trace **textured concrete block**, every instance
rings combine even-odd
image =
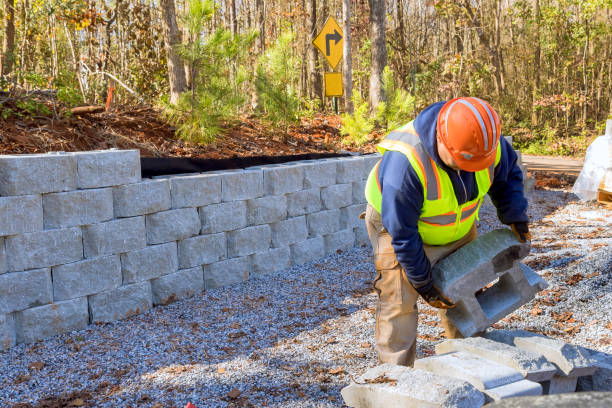
[[[339,250],[348,250],[352,248],[355,240],[353,230],[351,229],[346,229],[330,234],[324,235],[325,251],[328,254],[335,253]]]
[[[91,319],[91,323],[100,323],[109,322],[126,318],[144,312],[152,307],[151,283],[147,281],[119,287],[113,290],[96,294],[89,297],[89,308]]]
[[[0,238],[0,274],[6,273],[8,269],[7,264],[5,246],[4,242],[4,238]]]
[[[123,278],[123,284],[133,283],[152,279],[164,275],[174,273],[178,271],[177,243],[173,242],[164,244],[149,246],[143,249],[129,252],[121,254],[121,263]]]
[[[322,211],[306,215],[306,219],[310,237],[314,236],[335,233],[340,229],[340,211],[338,208],[333,210]]]
[[[204,275],[204,284],[206,289],[210,289],[229,285],[242,282],[248,280],[251,268],[250,257],[246,256],[245,257],[235,258],[210,264],[203,267]]]
[[[324,160],[311,162],[304,165],[304,188],[307,189],[324,187],[336,184],[336,160]]]
[[[128,252],[146,247],[144,216],[139,217],[125,218],[87,226],[83,227],[83,238],[84,254],[88,258]]]
[[[346,183],[344,184],[338,184],[327,187],[321,188],[321,200],[324,209],[334,209],[348,206],[352,204],[352,183]]]
[[[544,394],[557,394],[572,393],[576,391],[578,377],[569,377],[562,375],[555,374],[550,381],[543,382],[542,385],[544,390]]]
[[[490,404],[490,408],[549,408],[553,407],[558,408],[575,408],[579,407],[598,408],[609,408],[612,404],[612,394],[608,393],[589,392],[579,393],[563,394],[548,396],[530,396],[507,399]]]
[[[498,387],[518,381],[524,380],[521,373],[509,367],[466,352],[461,351],[449,354],[438,355],[416,360],[413,367],[433,372],[438,374],[451,376],[468,382],[481,391]]]
[[[358,157],[351,157],[349,158],[341,158],[336,160],[337,169],[336,172],[336,183],[340,184],[343,183],[351,183],[355,181],[361,181],[364,177],[364,162],[362,158]]]
[[[255,276],[260,276],[269,273],[289,268],[291,263],[291,255],[289,246],[284,246],[286,247],[274,248],[267,251],[251,255],[252,273]]]
[[[114,212],[116,217],[131,217],[153,213],[167,210],[171,207],[170,190],[170,185],[168,180],[146,180],[141,182],[114,187],[113,192]]]
[[[45,229],[64,228],[89,224],[94,224],[107,221],[113,218],[113,198],[112,189],[108,188],[100,189],[79,190],[67,192],[45,194],[43,197],[43,217]]]
[[[372,408],[376,407],[395,408],[423,407],[438,408],[477,408],[482,406],[485,401],[484,395],[467,382],[421,370],[388,364],[383,364],[369,370],[352,383],[341,390],[341,394],[347,406],[357,408]]]
[[[232,201],[201,207],[199,210],[202,228],[201,233],[206,234],[237,230],[247,226],[247,206],[246,201]]]
[[[366,181],[364,180],[360,181],[356,181],[352,183],[352,198],[353,204],[365,204],[367,201],[365,195],[365,193]]]
[[[594,360],[597,370],[593,375],[578,377],[578,386],[580,391],[603,391],[612,392],[612,354],[597,351],[580,347],[581,351],[589,354],[591,359]]]
[[[356,204],[341,209],[340,218],[340,229],[350,229],[358,227],[365,226],[365,221],[359,218],[360,214],[364,212],[366,208],[366,204]]]
[[[290,246],[291,252],[291,260],[293,265],[297,265],[313,261],[314,260],[319,259],[325,256],[325,245],[323,237],[318,236],[316,237],[299,242]]]
[[[261,197],[263,194],[263,172],[260,170],[245,170],[237,172],[226,172],[222,173],[222,200],[227,201],[244,200]]]
[[[178,300],[190,297],[199,293],[204,289],[203,272],[201,265],[193,268],[181,270],[177,272],[162,276],[151,281],[152,293],[152,300],[154,305],[163,305],[171,303]]]
[[[11,314],[0,314],[0,352],[8,349],[16,344],[16,336],[13,317]]]
[[[78,152],[73,154],[77,160],[77,185],[80,189],[91,188],[115,186],[134,183],[141,181],[140,155],[138,150],[114,150],[106,150],[86,152]]]
[[[538,382],[550,380],[557,371],[556,367],[547,360],[542,354],[531,351],[525,350],[503,343],[480,337],[472,337],[474,338],[456,339],[450,339],[436,345],[436,353],[441,354],[459,351],[464,351],[512,368],[520,372],[526,380]]]
[[[175,177],[170,179],[171,186],[172,208],[194,207],[198,207],[221,202],[221,182],[222,176],[219,174],[203,174],[201,175],[194,175],[186,177]]]
[[[0,275],[0,315],[15,311],[19,311],[38,306],[47,304],[53,302],[53,290],[51,278],[51,271],[47,268],[28,271],[9,273]]]
[[[271,238],[271,230],[269,225],[260,225],[246,228],[228,233],[228,239],[227,243],[228,247],[228,257],[236,257],[243,256],[265,251],[270,248]]]
[[[50,230],[6,237],[5,242],[7,257],[7,263],[9,271],[22,271],[28,269],[40,268],[58,265],[77,261],[83,259],[83,237],[80,228],[68,228],[70,229]]]
[[[370,154],[366,155],[360,156],[363,161],[363,168],[364,172],[363,175],[363,179],[367,179],[371,171],[375,165],[379,162],[382,157],[380,154]]]
[[[527,380],[523,380],[508,384],[498,387],[486,390],[485,393],[488,401],[494,401],[522,396],[533,396],[542,395],[542,387],[539,383]]]
[[[4,197],[0,197],[0,236],[12,235],[40,231],[43,229],[43,222],[42,199],[40,195],[24,195],[26,196]]]
[[[113,289],[118,287],[122,284],[121,264],[118,255],[89,259],[73,263],[59,266],[52,268],[54,298],[56,301],[72,299]]]
[[[289,217],[293,217],[313,213],[321,210],[320,188],[314,188],[310,189],[288,194],[287,197],[287,208]]]
[[[297,164],[289,164],[275,167],[263,168],[263,177],[264,195],[279,195],[302,190],[304,178],[304,166]]]
[[[366,246],[371,244],[369,238],[367,231],[367,229],[364,222],[364,224],[360,226],[353,229],[355,237],[355,246],[361,246],[366,245]]]
[[[76,178],[77,172],[77,161],[72,155],[62,154],[32,154],[30,155],[0,155],[0,196],[36,194],[74,190],[77,186]]]
[[[302,216],[298,217],[290,218],[270,225],[272,233],[272,247],[277,248],[282,247],[305,240],[308,236],[308,230],[306,224],[306,217]]]
[[[217,233],[219,234],[204,235],[186,239],[178,242],[178,250],[179,268],[184,269],[211,263],[224,259],[227,255],[226,238],[224,233]]]
[[[45,339],[60,334],[75,330],[79,330],[85,328],[88,324],[89,315],[87,299],[84,297],[54,303],[25,310],[20,312],[16,312],[14,316],[15,321],[16,339],[18,343],[27,343]]]
[[[573,377],[590,375],[594,373],[596,369],[596,362],[590,358],[590,355],[576,346],[569,344],[557,339],[553,339],[542,335],[522,330],[493,330],[486,333],[484,336],[489,339],[518,347],[522,349],[542,354],[552,363],[556,365],[562,374]]]
[[[196,208],[185,208],[172,210],[151,214],[146,216],[146,240],[148,245],[157,244],[184,239],[197,235],[201,229],[201,222]]]
[[[528,267],[519,261],[528,253],[528,245],[520,243],[509,229],[500,229],[481,236],[439,262],[433,269],[434,280],[443,292],[456,302],[458,306],[448,311],[447,315],[464,337],[468,337],[486,328],[534,298],[535,294],[547,287],[547,283]],[[490,284],[494,284],[484,291],[476,292]]]
[[[253,199],[247,201],[247,219],[248,225],[256,225],[272,223],[285,219],[287,215],[287,200],[285,196],[267,196],[261,198]]]

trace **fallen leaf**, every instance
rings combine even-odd
[[[530,312],[530,314],[534,316],[541,315],[543,312],[543,310],[537,306],[535,306]]]
[[[227,396],[232,399],[236,399],[237,398],[241,395],[241,391],[237,389],[234,389],[229,392],[228,392]]]
[[[29,367],[30,369],[35,370],[41,370],[44,366],[45,364],[42,362],[34,362],[29,365]]]
[[[344,371],[342,367],[337,367],[328,370],[328,373],[334,375],[342,374]]]
[[[74,407],[81,407],[85,405],[85,401],[84,400],[80,398],[76,398],[70,402],[69,406]]]
[[[217,369],[217,373],[222,374],[224,374],[226,371],[225,367],[220,367]]]
[[[361,345],[362,348],[370,348],[371,346],[371,344],[367,342],[363,343]]]
[[[612,321],[611,321],[606,325],[606,329],[611,330],[612,330]]]
[[[384,373],[379,376],[373,379],[367,379],[366,378],[365,383],[371,384],[386,383],[390,384],[391,386],[395,386],[397,385],[397,381],[393,379],[389,378],[384,374]]]

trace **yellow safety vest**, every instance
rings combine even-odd
[[[418,224],[418,230],[424,243],[430,245],[444,245],[462,238],[468,233],[477,217],[479,208],[493,181],[495,166],[499,163],[501,156],[501,142],[497,148],[495,162],[488,168],[475,173],[478,190],[478,194],[475,199],[459,205],[450,179],[447,173],[437,165],[426,151],[415,129],[412,121],[406,125],[389,133],[377,147],[378,151],[383,155],[387,151],[396,151],[405,154],[419,178],[423,187],[424,199]],[[366,184],[365,193],[367,201],[381,214],[382,207],[382,194],[378,176],[379,161],[371,171]]]

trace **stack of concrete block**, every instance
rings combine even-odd
[[[380,156],[374,155],[297,162],[252,168],[141,180],[139,151],[108,150],[90,152],[0,156],[0,351],[20,342],[30,342],[84,327],[89,324],[117,320],[199,293],[204,289],[228,285],[315,259],[368,242],[364,222],[357,217],[365,209],[364,182]]]
[[[449,310],[447,315],[463,336],[468,337],[480,332],[534,298],[535,294],[547,287],[546,282],[527,266],[519,261],[529,253],[529,245],[520,243],[509,229],[500,229],[488,233],[479,237],[439,262],[433,269],[433,280],[443,292],[456,302],[457,306]]]

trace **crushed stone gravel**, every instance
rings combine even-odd
[[[360,247],[241,284],[206,291],[199,295],[122,321],[95,326],[32,344],[22,344],[0,354],[0,406],[16,408],[66,406],[183,408],[190,401],[198,407],[342,407],[341,388],[378,362],[374,347],[374,318],[376,297],[371,284],[375,275],[370,247]],[[541,332],[568,342],[612,353],[611,281],[612,277],[612,212],[592,203],[579,203],[566,190],[535,190],[530,197],[530,215],[532,222],[532,252],[525,261],[551,284],[527,305],[495,324],[497,328],[518,328]],[[436,311],[420,301],[418,357],[430,355],[443,336]],[[503,226],[497,220],[495,208],[490,203],[482,206],[478,228],[481,233]]]

